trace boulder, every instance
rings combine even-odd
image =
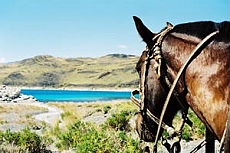
[[[12,102],[13,103],[18,103],[31,102],[35,102],[38,100],[32,96],[24,95],[21,93],[21,89],[20,88],[12,87],[8,87],[4,85],[5,86],[0,86],[0,104],[1,102],[3,103],[7,102],[8,103]]]

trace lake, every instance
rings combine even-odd
[[[68,90],[47,90],[27,89],[23,89],[22,88],[21,93],[27,95],[31,95],[33,96],[40,101],[45,102],[55,102],[53,101],[60,102],[88,102],[103,101],[122,100],[129,100],[131,95],[131,92],[127,91],[88,91]]]

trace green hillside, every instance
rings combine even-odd
[[[129,88],[138,87],[138,76],[135,69],[135,65],[138,59],[138,57],[130,55],[118,54],[109,54],[111,55],[104,56],[97,58],[62,58],[45,55],[43,56],[38,56],[13,63],[0,65],[0,84],[11,86],[43,87],[66,88],[64,87],[71,88]]]

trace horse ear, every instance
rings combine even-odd
[[[151,43],[152,42],[152,38],[156,35],[150,31],[143,23],[138,17],[134,16],[133,17],[134,21],[136,26],[136,28],[140,36],[142,37],[143,41],[147,43],[147,45]]]
[[[174,27],[173,26],[170,22],[166,22],[168,28],[170,27]]]

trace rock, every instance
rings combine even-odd
[[[0,103],[2,102],[6,103],[5,102],[9,103],[13,102],[11,103],[21,103],[28,102],[26,103],[31,102],[37,102],[37,99],[32,96],[23,95],[21,92],[21,89],[19,88],[14,87],[0,86]]]
[[[42,126],[34,125],[31,127],[33,130],[41,130],[43,127]]]

